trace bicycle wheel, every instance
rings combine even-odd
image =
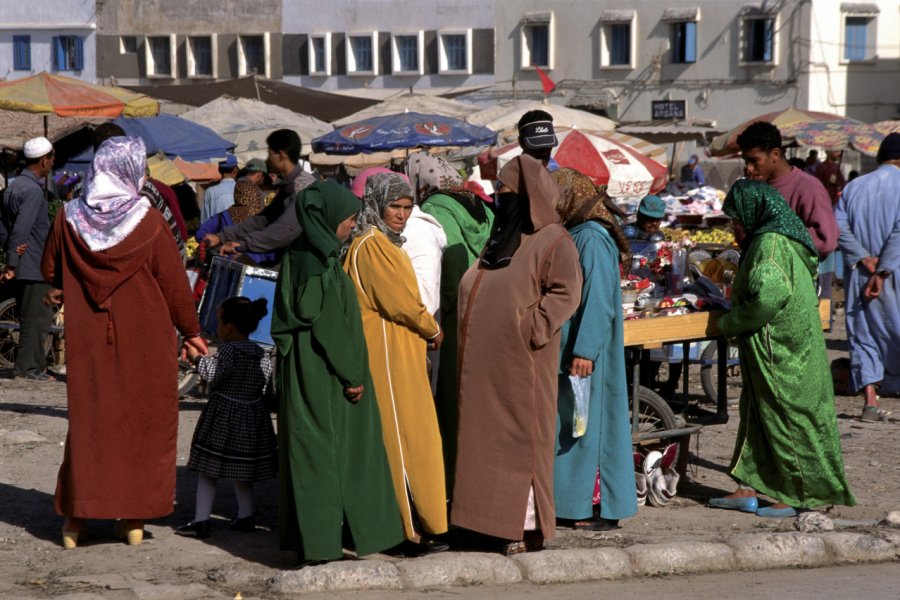
[[[717,404],[718,400],[718,385],[717,344],[711,341],[700,355],[701,367],[700,371],[701,383],[706,398],[710,403]],[[739,363],[727,366],[728,379],[726,388],[729,403],[735,403],[739,399],[741,391],[740,367]],[[727,345],[729,361],[739,359],[738,351],[735,346]]]
[[[0,368],[10,369],[14,367],[19,341],[19,333],[20,321],[15,298],[10,298],[0,303]],[[56,356],[53,345],[53,333],[49,333],[44,342],[44,350],[47,355],[49,365],[56,365]],[[59,307],[55,307],[52,324],[61,326],[62,314]]]
[[[653,391],[641,386],[638,393],[639,408],[638,433],[648,433],[659,432],[676,429],[678,424],[674,413],[665,400]]]

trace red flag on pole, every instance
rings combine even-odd
[[[556,85],[544,72],[540,67],[535,66],[535,70],[536,70],[540,78],[544,94],[548,95],[555,89]]]

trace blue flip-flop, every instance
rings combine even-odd
[[[756,510],[756,515],[761,517],[772,518],[788,518],[797,516],[798,512],[795,508],[791,507],[779,508],[774,508],[770,505],[765,507],[761,507]]]
[[[733,498],[711,498],[708,502],[709,507],[731,510],[737,510],[742,512],[757,513],[759,508],[757,496]]]

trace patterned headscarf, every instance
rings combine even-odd
[[[232,206],[227,209],[234,224],[240,223],[246,219],[259,213],[264,207],[264,202],[262,192],[258,186],[249,180],[241,180],[236,183],[234,191],[234,202]]]
[[[393,202],[401,198],[412,198],[413,194],[410,186],[400,174],[394,173],[379,173],[368,177],[366,183],[362,209],[359,213],[351,237],[349,241],[366,231],[371,227],[375,227],[385,235],[394,245],[401,246],[405,242],[405,238],[388,227],[383,220],[382,216],[386,207]]]
[[[150,201],[140,194],[145,180],[146,158],[146,149],[142,138],[117,136],[108,139],[97,149],[85,180],[85,191],[83,195],[65,205],[66,219],[93,252],[109,249],[123,241],[137,226],[150,208]]]
[[[818,255],[810,235],[806,227],[779,192],[769,184],[747,179],[741,179],[736,182],[728,193],[722,209],[724,213],[741,222],[747,236],[741,245],[745,250],[756,236],[769,232],[778,233],[798,242],[809,250],[813,258],[817,260]]]
[[[619,249],[620,261],[626,271],[630,270],[633,255],[627,238],[619,222],[607,207],[604,201],[605,191],[597,190],[590,178],[571,168],[561,168],[554,172],[553,176],[560,188],[560,198],[557,209],[564,226],[568,229],[589,220],[595,220],[606,229]]]
[[[443,191],[464,191],[464,181],[462,177],[443,157],[433,156],[425,152],[417,152],[409,156],[406,167],[406,171],[411,187],[416,195],[414,199],[417,204],[422,204],[430,195]]]

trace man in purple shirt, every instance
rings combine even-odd
[[[737,138],[737,143],[741,150],[748,177],[767,182],[779,191],[786,201],[807,227],[820,258],[820,297],[831,299],[831,284],[834,270],[832,254],[836,248],[839,231],[829,194],[817,178],[789,164],[784,157],[780,132],[776,126],[767,122],[759,121],[748,126]]]

